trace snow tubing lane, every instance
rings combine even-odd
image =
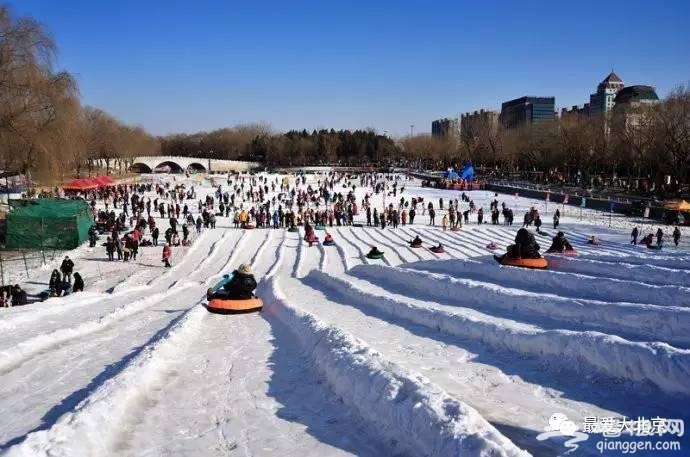
[[[237,314],[261,311],[263,304],[262,300],[257,297],[254,298],[241,300],[235,299],[236,300],[226,299],[214,299],[210,300],[207,306],[207,310],[212,313],[221,314]]]
[[[537,259],[529,258],[514,259],[510,258],[505,255],[499,256],[494,255],[494,259],[502,265],[520,267],[534,269],[547,269],[548,263],[546,259],[542,257]]]
[[[545,251],[545,253],[550,254],[559,254],[571,256],[575,256],[579,253],[574,249],[570,250],[566,250],[562,251],[550,250]]]
[[[382,253],[378,255],[371,255],[367,254],[367,258],[376,260],[381,259],[384,257],[384,254]]]

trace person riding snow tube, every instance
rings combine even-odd
[[[334,245],[335,244],[333,239],[331,235],[328,233],[326,233],[326,235],[322,244],[326,246]]]
[[[410,247],[416,248],[421,247],[422,243],[421,237],[417,236],[410,242]]]
[[[549,253],[557,253],[572,254],[576,252],[567,240],[563,232],[558,232],[556,236],[552,240],[552,244],[546,252]]]
[[[242,264],[239,268],[232,273],[231,279],[210,295],[207,309],[211,312],[224,314],[243,313],[257,311],[262,309],[263,304],[260,298],[256,297],[253,293],[257,286],[257,284],[251,270],[251,266],[247,264]]]
[[[494,250],[498,249],[498,245],[496,243],[492,242],[491,242],[485,247],[490,250]]]
[[[595,236],[591,236],[591,237],[587,242],[586,244],[593,245],[600,245],[601,243],[601,241]]]
[[[443,245],[439,242],[440,243],[436,246],[431,247],[430,250],[435,253],[440,254],[445,252]]]
[[[230,274],[224,274],[221,280],[212,287],[207,289],[207,300],[210,301],[213,294],[219,290],[227,283],[233,278]]]
[[[507,253],[502,256],[495,255],[494,258],[503,265],[515,266],[528,268],[543,269],[549,265],[546,259],[542,258],[538,252],[540,248],[533,235],[523,227],[516,233],[515,244],[508,246]]]
[[[642,240],[642,244],[648,245],[646,246],[652,245],[654,239],[654,235],[650,233],[649,234],[645,236]]]
[[[366,257],[370,259],[379,259],[383,258],[384,254],[384,253],[378,250],[377,247],[372,247]]]

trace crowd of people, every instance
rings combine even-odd
[[[95,224],[89,231],[89,245],[95,248],[104,234],[106,239],[101,244],[109,261],[129,262],[138,260],[140,248],[162,246],[161,261],[164,267],[172,267],[174,247],[190,245],[194,237],[204,230],[216,228],[219,218],[225,218],[224,227],[290,229],[303,226],[309,245],[317,240],[313,228],[348,226],[392,228],[414,224],[421,224],[456,230],[469,223],[513,226],[513,210],[495,194],[488,206],[489,220],[485,220],[485,209],[477,206],[467,193],[462,192],[458,198],[429,201],[419,196],[410,196],[405,193],[407,181],[412,178],[402,175],[370,173],[351,175],[332,172],[318,177],[308,183],[306,176],[286,177],[255,175],[230,175],[221,183],[214,181],[214,192],[199,198],[196,187],[178,183],[122,184],[98,189],[89,193],[86,198],[92,208]],[[517,258],[539,257],[540,248],[529,228],[533,226],[541,233],[542,221],[538,210],[532,206],[524,215],[522,228],[517,231],[514,244],[508,248],[508,255]],[[75,272],[72,260],[66,257],[58,270],[51,272],[48,289],[42,296],[59,296],[84,290],[84,281],[80,274]],[[27,293],[17,285],[2,288],[0,299],[3,305],[27,303]],[[554,237],[549,251],[561,251],[573,249],[562,231]],[[664,232],[660,228],[655,235],[647,234],[641,243],[663,245]],[[557,208],[553,215],[553,229],[560,226],[560,212]],[[677,247],[681,236],[677,226],[672,236]],[[637,244],[639,232],[636,227],[631,234],[633,244]],[[357,187],[367,189],[360,201],[356,196]],[[382,197],[383,205],[373,204],[374,196]],[[411,241],[412,248],[421,245],[421,239]],[[376,256],[383,254],[374,247],[369,254]],[[237,269],[235,277],[242,278],[243,270]],[[439,243],[434,252],[443,252],[443,246]],[[590,244],[598,244],[599,240],[593,237]],[[334,242],[328,233],[325,241]]]

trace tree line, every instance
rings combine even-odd
[[[8,7],[0,5],[0,157],[3,169],[30,174],[33,179],[48,183],[93,169],[96,160],[103,159],[108,169],[115,160],[127,160],[136,155],[160,151],[159,141],[140,127],[126,125],[99,109],[81,105],[76,80],[69,72],[55,70],[56,45],[44,27],[32,18],[14,16]]]
[[[392,138],[378,134],[373,129],[365,130],[337,130],[290,131],[283,133],[272,132],[268,126],[256,125],[246,125],[237,127],[183,135],[172,135],[161,139],[161,150],[164,155],[175,155],[208,158],[259,161],[270,167],[277,166],[332,165],[365,165],[378,164],[394,160],[401,153],[401,148]]]
[[[436,138],[425,134],[401,139],[402,148],[425,168],[444,168],[470,160],[480,167],[494,170],[498,173],[535,172],[558,177],[565,182],[576,182],[579,176],[582,184],[587,184],[596,177],[611,177],[644,178],[660,187],[667,176],[671,176],[671,183],[681,185],[690,183],[690,88],[680,86],[656,104],[639,103],[616,107],[611,114],[603,116],[568,115],[513,129],[506,129],[499,123],[487,119],[477,123],[471,132],[461,132],[459,138]]]

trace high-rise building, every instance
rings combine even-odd
[[[442,118],[444,119],[439,119],[432,122],[432,136],[437,137],[450,137],[455,138],[459,137],[460,130],[460,126],[457,118]]]
[[[461,137],[464,139],[469,139],[476,138],[485,133],[491,134],[495,133],[498,125],[499,113],[495,111],[481,109],[480,111],[468,112],[461,115],[460,128]]]
[[[507,128],[516,128],[526,124],[530,124],[546,120],[553,120],[555,117],[555,97],[536,97],[527,96],[504,102],[501,110],[500,119],[503,125]]]
[[[602,82],[598,84],[596,93],[590,95],[590,115],[595,116],[610,113],[615,105],[616,94],[623,89],[625,86],[624,82],[612,71]]]
[[[654,87],[643,85],[633,85],[625,88],[619,91],[615,98],[615,106],[612,112],[614,117],[614,122],[619,120],[622,122],[615,122],[616,126],[620,128],[625,125],[629,127],[638,125],[650,119],[649,115],[649,111],[645,109],[645,106],[656,104],[660,101],[655,91]]]
[[[561,120],[582,120],[588,118],[590,115],[590,105],[591,104],[587,103],[582,107],[575,105],[570,108],[572,109],[562,108],[560,115]]]

